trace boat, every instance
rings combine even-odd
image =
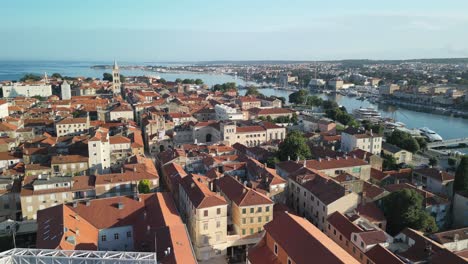
[[[434,131],[428,128],[429,127],[424,127],[419,129],[421,131],[421,135],[422,135],[427,138],[430,142],[441,141],[444,139],[438,134]]]
[[[361,106],[361,108],[353,110],[353,114],[356,118],[364,120],[377,120],[381,119],[381,115],[378,111],[371,107],[363,108]]]

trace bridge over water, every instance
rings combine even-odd
[[[437,142],[434,142],[428,143],[428,147],[429,149],[434,148],[443,147],[456,146],[462,144],[467,144],[468,146],[468,137],[464,138],[462,138],[445,140]]]

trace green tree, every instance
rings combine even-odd
[[[429,165],[432,166],[436,166],[438,164],[438,160],[436,158],[432,157],[430,158],[429,159]]]
[[[448,159],[448,165],[452,167],[453,167],[455,166],[457,161],[456,158],[451,157],[449,158]]]
[[[58,73],[54,73],[50,76],[57,79],[62,79],[62,75]]]
[[[306,101],[308,95],[308,91],[302,89],[289,95],[289,101],[290,103],[299,104],[304,104]]]
[[[160,78],[159,81],[159,83],[166,84],[167,81],[163,78]]]
[[[182,83],[182,79],[178,78],[174,81],[177,83]]]
[[[204,83],[202,79],[196,79],[195,82],[196,85],[200,85],[204,84]]]
[[[237,86],[235,82],[229,82],[227,83],[219,84],[215,84],[213,87],[213,91],[218,91],[225,92],[232,89],[237,91]]]
[[[139,193],[143,193],[143,194],[151,192],[150,191],[150,184],[149,180],[145,179],[144,180],[140,180],[138,185],[138,189]]]
[[[125,82],[125,78],[127,78],[123,75],[122,74],[118,75],[120,76],[120,82],[123,83]]]
[[[416,137],[418,138],[415,138],[419,145],[420,149],[427,149],[427,140],[425,138],[421,137]]]
[[[274,156],[276,157],[272,157],[268,158],[266,162],[267,166],[267,167],[272,168],[274,169],[276,164],[280,162],[281,161],[277,158],[279,157]]]
[[[293,113],[291,118],[290,121],[291,122],[295,125],[297,125],[299,121],[298,118],[297,114],[295,113]]]
[[[468,191],[468,155],[466,155],[462,157],[456,171],[455,176],[454,184],[453,188],[454,192],[459,192],[457,191],[466,192]]]
[[[247,89],[247,91],[245,95],[248,96],[259,96],[262,94],[258,91],[257,87],[253,86],[249,86]]]
[[[107,81],[112,82],[113,78],[112,74],[108,73],[104,72],[106,73],[103,73],[103,81]]]
[[[398,167],[396,159],[391,155],[384,155],[382,156],[383,160],[383,166],[384,170],[394,170],[398,169]]]
[[[395,129],[392,133],[386,140],[387,143],[392,144],[409,151],[414,153],[418,151],[420,147],[417,141],[408,133],[402,131],[396,130]]]
[[[26,74],[19,80],[23,82],[26,81],[38,81],[42,80],[42,77],[38,75],[34,74]]]
[[[306,139],[300,131],[296,130],[289,132],[285,139],[279,146],[278,156],[280,160],[284,161],[289,158],[293,160],[300,159],[306,159],[311,157],[310,149],[307,144]]]
[[[433,217],[426,212],[423,207],[423,196],[415,190],[406,188],[398,191],[393,192],[382,199],[382,204],[383,210],[388,222],[387,227],[388,232],[392,235],[399,233],[402,230],[407,227],[428,233],[437,231],[437,226]]]
[[[318,97],[319,96],[311,95],[313,96],[308,96],[306,102],[307,100],[307,105],[319,107],[320,105],[321,107],[323,103],[323,99]]]

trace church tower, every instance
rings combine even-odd
[[[121,88],[120,77],[119,68],[116,61],[114,59],[114,64],[112,72],[113,77],[113,81],[112,88],[114,94],[120,94],[121,92]]]

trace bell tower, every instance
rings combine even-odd
[[[119,68],[116,61],[114,59],[114,63],[112,71],[113,81],[112,85],[112,89],[114,94],[120,94],[121,92],[121,88],[120,77]]]

